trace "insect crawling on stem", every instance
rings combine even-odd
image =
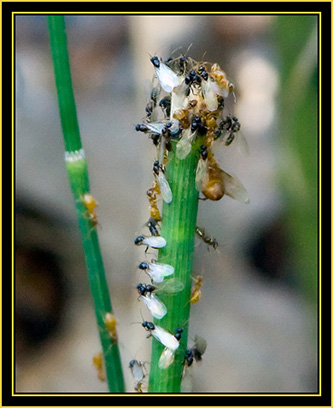
[[[147,252],[149,247],[156,249],[158,249],[162,248],[166,246],[166,241],[163,237],[159,236],[139,236],[135,239],[134,243],[139,246],[142,245],[146,245],[146,248],[145,252]]]
[[[145,262],[140,263],[138,267],[146,272],[151,279],[153,284],[154,283],[159,283],[163,282],[164,278],[173,274],[174,273],[174,269],[171,265],[159,263],[155,260],[151,260],[149,263]]]
[[[164,303],[158,299],[158,297],[153,293],[152,293],[155,289],[155,287],[151,285],[147,285],[140,283],[137,285],[137,289],[140,295],[140,299],[142,299],[145,304],[152,314],[155,319],[162,319],[165,315],[167,313],[167,309]]]
[[[211,246],[216,250],[218,246],[218,243],[216,239],[212,237],[207,235],[204,229],[197,226],[195,231],[198,236],[207,244],[210,246]]]
[[[117,341],[117,332],[116,328],[117,322],[114,315],[112,313],[108,312],[105,315],[104,320],[106,327],[109,332],[112,339],[112,344],[116,343]]]
[[[155,176],[160,188],[161,195],[164,201],[168,204],[170,204],[172,200],[172,193],[168,182],[166,178],[163,170],[159,163],[159,161],[155,161],[153,165],[153,170],[154,176]]]
[[[85,193],[82,198],[82,200],[89,214],[89,219],[90,217],[93,226],[96,226],[98,223],[97,218],[97,214],[95,213],[95,209],[98,205],[98,203],[93,196],[89,193]]]
[[[148,284],[139,283],[136,287],[140,295],[140,299],[142,299],[152,314],[156,319],[162,319],[165,315],[167,313],[167,309],[163,302],[155,295],[159,292],[166,294],[175,294],[181,292],[184,288],[184,284],[180,280],[175,278],[171,278],[161,283],[157,286],[155,286]]]
[[[201,299],[202,293],[201,294],[201,289],[203,278],[201,275],[197,275],[194,279],[195,283],[192,289],[190,300],[190,301],[192,304],[196,303]]]
[[[147,375],[147,371],[144,362],[136,360],[131,360],[129,363],[129,367],[131,370],[132,375],[134,380],[134,388],[136,392],[142,393],[143,392],[142,388],[143,384],[143,381]]]
[[[96,367],[97,371],[98,379],[101,381],[105,381],[105,376],[103,368],[103,357],[101,352],[97,352],[93,357],[92,362],[93,360],[93,365]]]

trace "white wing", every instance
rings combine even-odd
[[[155,249],[161,248],[166,246],[166,241],[163,237],[159,236],[150,236],[144,238],[143,243],[145,245],[147,245],[153,248],[157,248]]]
[[[170,265],[158,263],[154,263],[150,263],[149,265],[149,269],[148,273],[151,278],[155,283],[159,283],[163,282],[164,278],[164,277],[172,275],[174,272],[174,268]]]
[[[174,71],[165,64],[161,62],[159,68],[155,68],[155,72],[161,86],[165,91],[170,93],[176,87],[180,84],[180,78],[176,75]]]
[[[229,93],[229,92],[228,88],[220,86],[218,83],[211,81],[211,87],[214,92],[219,95],[225,98],[228,97]]]
[[[141,298],[144,302],[152,314],[154,318],[158,319],[162,319],[165,315],[167,313],[167,309],[165,305],[153,294],[142,296],[141,297]]]
[[[166,347],[170,349],[175,350],[179,347],[179,342],[173,335],[162,328],[158,326],[155,326],[155,330],[151,330],[152,335]]]
[[[209,77],[207,81],[202,81],[202,91],[204,100],[206,104],[208,110],[213,111],[217,109],[218,107],[218,99],[217,97],[215,84],[211,80]]]
[[[145,377],[142,365],[140,365],[138,361],[135,361],[134,365],[131,368],[131,370],[134,380],[138,382],[143,380],[142,379]]]
[[[181,82],[180,86],[173,90],[172,95],[171,101],[170,118],[173,119],[173,116],[176,111],[181,110],[186,108],[188,104],[188,97],[186,96],[186,92],[188,88],[184,81],[182,82]]]

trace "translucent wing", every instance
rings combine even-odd
[[[195,182],[197,191],[202,191],[207,184],[209,179],[208,172],[208,160],[204,160],[200,157],[196,171],[196,175]]]
[[[247,141],[245,137],[241,131],[238,131],[235,136],[234,144],[236,148],[239,152],[240,153],[245,156],[249,155],[249,147]]]
[[[185,365],[184,369],[181,384],[181,392],[184,393],[189,393],[193,391],[193,372],[192,374],[193,369],[193,365],[189,367],[186,367]]]
[[[184,285],[179,279],[175,278],[172,278],[165,281],[161,284],[158,287],[158,289],[164,291],[162,292],[167,293],[171,294],[180,292],[184,289]]]
[[[161,135],[164,130],[168,121],[157,121],[153,122],[149,122],[145,123],[145,125],[151,133],[155,134],[156,135]],[[171,133],[173,137],[179,136],[178,135],[181,130],[179,125],[179,121],[178,121],[174,119],[168,122],[170,122],[171,123],[171,127],[169,129]]]
[[[155,76],[152,81],[145,80],[144,85],[145,89],[147,104],[146,110],[147,112],[147,122],[152,122],[156,121],[158,116],[156,107],[159,96],[161,91],[161,87],[157,80]]]
[[[145,123],[146,127],[148,128],[150,132],[155,134],[160,135],[165,127],[165,123],[157,121],[158,122]]]
[[[232,176],[224,171],[222,169],[222,177],[224,185],[225,190],[225,194],[236,200],[246,204],[250,202],[247,190],[245,188],[241,182],[234,176]]]
[[[245,156],[249,156],[249,147],[247,141],[245,137],[241,131],[238,131],[233,133],[228,133],[226,131],[224,136],[220,139],[223,139],[223,143],[227,146],[231,145],[232,146],[237,149],[237,151],[241,154]]]
[[[195,345],[194,347],[199,351],[201,355],[204,354],[205,351],[207,346],[207,341],[201,337],[196,335],[195,336]]]
[[[166,347],[165,348],[162,353],[159,360],[158,365],[160,369],[165,369],[167,368],[173,363],[175,355],[175,351]]]
[[[172,199],[172,192],[168,182],[163,172],[161,170],[157,176],[156,176],[160,187],[161,193],[161,195],[163,199],[167,204],[171,203]]]
[[[183,133],[182,137],[176,146],[176,155],[178,159],[182,160],[186,158],[191,151],[192,147],[192,143],[195,137],[197,131],[193,132],[192,132],[190,127],[183,132]]]
[[[181,160],[185,159],[187,157],[191,150],[192,146],[190,142],[187,138],[183,138],[177,143],[176,148],[176,157]]]
[[[218,107],[218,100],[216,91],[216,87],[213,81],[212,81],[209,77],[207,81],[202,81],[202,89],[203,97],[204,99],[208,110],[213,111],[217,109]]]
[[[171,103],[170,118],[172,119],[173,118],[173,114],[177,111],[186,108],[186,107],[188,103],[188,98],[186,95],[188,87],[182,79],[181,78],[181,82],[180,86],[173,90],[172,94]]]
[[[218,95],[219,95],[225,98],[228,97],[229,93],[229,92],[228,88],[222,86],[215,82],[211,81],[211,87],[214,92]]]
[[[175,119],[171,119],[171,121],[170,121],[172,125],[171,126],[169,129],[171,133],[172,137],[175,137],[179,135],[179,133],[183,130],[180,128],[180,124],[179,121]]]

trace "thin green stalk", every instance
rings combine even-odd
[[[169,161],[167,167],[167,178],[173,194],[172,203],[163,205],[161,234],[166,240],[167,244],[164,248],[159,250],[159,262],[172,265],[175,269],[174,277],[181,280],[185,286],[183,291],[174,295],[160,295],[161,300],[166,304],[168,312],[163,319],[153,322],[174,334],[179,326],[183,329],[180,345],[175,356],[175,362],[166,369],[158,368],[158,361],[165,347],[153,337],[149,384],[149,392],[156,393],[169,392],[180,392],[180,390],[184,359],[188,336],[188,324],[190,312],[190,302],[191,288],[193,281],[191,277],[194,251],[194,244],[199,194],[195,187],[195,180],[196,170],[199,158],[199,146],[204,142],[198,139],[192,147],[192,151],[185,160],[180,160],[174,155],[168,155]]]
[[[124,384],[119,351],[116,340],[112,338],[105,324],[105,317],[108,312],[112,313],[111,303],[106,280],[98,239],[94,223],[83,201],[83,195],[90,192],[87,164],[82,147],[80,136],[71,78],[64,16],[57,15],[48,17],[51,50],[54,66],[55,78],[61,121],[66,151],[65,156],[69,178],[75,203],[88,274],[88,278],[94,303],[100,339],[102,344],[107,380],[110,392],[124,392]]]

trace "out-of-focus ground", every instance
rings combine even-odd
[[[136,236],[146,232],[144,225],[149,216],[146,192],[153,180],[151,169],[155,156],[154,147],[146,135],[136,132],[134,126],[144,118],[146,101],[144,82],[154,76],[149,56],[158,55],[166,59],[173,50],[181,46],[174,54],[185,53],[189,45],[193,44],[189,52],[190,57],[219,63],[235,83],[237,98],[234,113],[242,124],[242,133],[248,142],[250,153],[244,156],[233,145],[216,153],[223,169],[237,176],[247,188],[251,201],[247,206],[227,197],[218,202],[200,202],[198,221],[219,243],[218,251],[208,250],[204,242],[197,241],[194,274],[203,275],[202,299],[191,307],[190,336],[197,334],[207,339],[208,345],[201,364],[193,367],[193,392],[308,392],[317,392],[316,312],[295,285],[285,265],[289,255],[285,241],[283,212],[286,202],[278,183],[277,145],[279,130],[276,102],[281,91],[278,62],[273,46],[272,27],[276,17],[262,16],[75,16],[66,18],[70,56],[80,131],[88,163],[92,193],[98,201],[99,237],[114,310],[118,321],[119,343],[127,390],[133,393],[133,381],[127,363],[134,358],[149,362],[150,342],[139,323],[143,316],[149,320],[151,315],[137,299],[136,283],[147,279],[136,267],[145,257],[143,249],[132,244]],[[98,381],[92,358],[100,349],[92,301],[89,290],[72,197],[63,159],[64,151],[48,39],[46,16],[16,16],[16,188],[17,200],[16,235],[16,392],[107,392],[107,385]]]

